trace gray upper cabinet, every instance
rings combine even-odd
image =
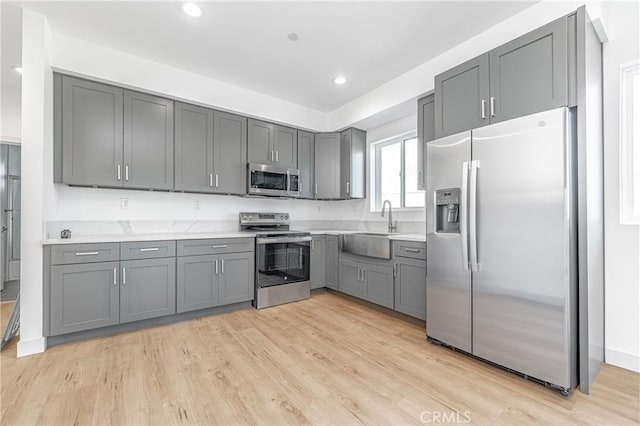
[[[59,265],[51,267],[50,310],[50,334],[54,336],[74,332],[117,324],[119,320],[119,262],[102,262],[81,264]]]
[[[325,238],[325,283],[326,287],[334,290],[338,290],[338,266],[339,248],[338,237],[334,235],[327,235]]]
[[[435,121],[435,98],[433,93],[418,100],[418,113],[417,117],[418,121],[417,127],[418,143],[418,190],[425,190],[426,162],[426,153],[425,144],[435,138],[434,119]]]
[[[248,119],[248,163],[271,164],[275,163],[274,134],[274,126],[273,124],[253,119]]]
[[[161,258],[121,261],[120,313],[120,323],[124,323],[174,314],[176,310],[176,280],[175,257]]]
[[[56,122],[57,127],[62,128],[62,132],[56,132],[56,145],[62,147],[62,152],[56,157],[57,161],[62,161],[62,182],[71,185],[103,186],[112,187],[122,186],[123,142],[123,90],[115,87],[64,76],[61,87],[57,83],[56,88],[62,92],[56,92],[56,99],[61,98],[62,113],[55,117],[62,122]],[[61,167],[57,162],[55,168]],[[55,77],[59,82],[59,76]]]
[[[313,236],[311,244],[310,269],[310,274],[311,288],[314,289],[325,287],[325,236]]]
[[[247,118],[215,110],[213,128],[214,138],[213,177],[210,181],[214,188],[214,192],[230,194],[246,194],[247,162]]]
[[[254,252],[249,253],[238,253],[224,254],[219,256],[219,301],[221,305],[236,303],[253,300],[254,296]]]
[[[208,109],[183,103],[175,103],[175,191],[213,192],[214,129],[214,112]]]
[[[563,17],[507,43],[489,52],[490,84],[490,110],[491,122],[496,122],[568,105],[568,41],[567,18]]]
[[[341,170],[340,163],[340,154],[341,146],[339,133],[324,133],[320,134],[316,134],[315,141],[315,196],[319,199],[339,199],[341,194],[340,191],[340,174]]]
[[[298,166],[298,153],[297,130],[283,126],[275,125],[274,130],[275,141],[274,145],[275,155],[275,162],[279,167],[296,169]]]
[[[173,101],[151,95],[130,91],[124,91],[124,186],[131,188],[166,190],[172,190],[174,186],[174,140]]]
[[[311,133],[302,131],[298,131],[298,167],[300,171],[299,179],[300,191],[300,198],[315,198],[315,136]]]
[[[483,54],[436,76],[435,81],[435,137],[439,138],[466,130],[483,126],[489,124],[489,58],[488,54]]]
[[[340,194],[342,199],[360,199],[366,197],[366,132],[354,128],[341,132],[340,167]]]

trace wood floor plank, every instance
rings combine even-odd
[[[551,390],[483,362],[425,341],[425,324],[329,291],[300,302],[261,310],[247,309],[176,324],[49,348],[44,354],[17,359],[15,340],[0,355],[0,425],[51,424],[139,425],[200,424],[237,425],[412,424],[466,422],[467,417],[475,424],[638,424],[640,420],[640,375],[605,364],[589,396],[576,391],[568,399]],[[11,308],[2,303],[0,321],[5,323]]]

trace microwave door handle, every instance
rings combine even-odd
[[[288,170],[286,173],[286,191],[287,193],[290,192],[290,173]]]

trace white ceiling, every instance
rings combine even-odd
[[[22,11],[19,7],[10,6],[0,2],[1,25],[0,38],[1,36],[0,57],[1,64],[0,77],[2,87],[7,87],[17,89],[21,89],[21,76],[12,68],[21,64],[22,32]]]
[[[206,14],[200,19],[190,18],[180,12],[178,1],[113,2],[105,1],[75,2],[21,2],[23,7],[46,14],[52,30],[169,65],[181,68],[325,112],[330,112],[382,84],[531,5],[533,2],[478,1],[380,2],[200,2]],[[350,82],[338,88],[331,79],[338,74],[346,75]],[[288,41],[287,35],[293,31],[300,36],[297,42]]]

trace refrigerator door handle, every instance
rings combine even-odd
[[[460,233],[462,248],[462,261],[464,270],[469,270],[469,259],[468,236],[467,223],[468,225],[467,213],[468,205],[467,207],[469,174],[470,162],[466,161],[462,163],[462,183],[461,187],[459,215],[460,215]],[[434,206],[434,210],[438,207]],[[435,204],[435,197],[434,202]]]
[[[469,197],[469,224],[470,266],[472,272],[478,272],[479,268],[477,248],[477,172],[479,167],[479,163],[476,159],[470,162],[470,176],[469,180],[470,184]]]

